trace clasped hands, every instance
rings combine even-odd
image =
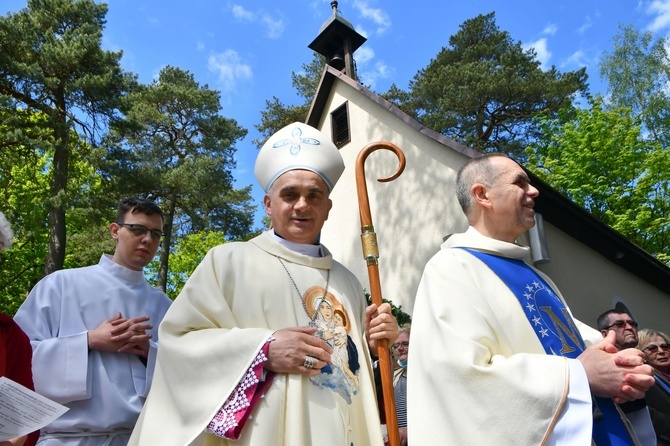
[[[150,318],[147,316],[142,316],[130,318],[124,318],[119,311],[115,316],[103,322],[96,329],[88,331],[88,344],[90,349],[120,353],[124,352],[141,356],[147,358],[149,347],[149,341],[153,335],[145,333],[154,327],[147,322]]]
[[[654,383],[653,368],[645,363],[643,353],[635,348],[631,348],[619,351],[614,344],[616,335],[611,329],[602,341],[587,348],[577,359],[580,360],[586,372],[592,394],[598,397],[611,397],[617,404],[643,398],[646,392]]]
[[[315,336],[316,328],[310,327],[290,327],[275,331],[273,335],[275,339],[270,343],[265,368],[278,373],[290,373],[308,376],[315,376],[320,373],[320,369],[324,367],[331,361],[332,347],[322,339]],[[378,307],[374,304],[367,307],[365,317],[365,336],[371,351],[376,354],[377,343],[383,339],[387,340],[390,346],[398,336],[397,322],[391,313],[391,307],[387,302]],[[307,367],[305,360],[308,356],[314,358],[312,367]]]

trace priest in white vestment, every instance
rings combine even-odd
[[[549,278],[523,262],[528,259],[528,249],[515,244],[516,238],[534,225],[534,200],[539,191],[530,184],[527,174],[515,161],[501,154],[490,154],[468,161],[456,177],[458,198],[471,226],[466,233],[453,235],[444,242],[441,249],[426,265],[415,302],[408,366],[408,445],[549,445],[590,446],[595,432],[592,411],[592,396],[619,402],[641,398],[653,382],[650,369],[634,349],[616,351],[613,331],[604,341],[598,332],[574,320],[556,287]],[[509,266],[515,274],[508,275],[499,265]],[[619,416],[617,427],[626,430]],[[584,340],[588,344],[600,340],[584,350]],[[555,344],[544,344],[550,338]],[[519,272],[533,279],[527,280]]]
[[[37,392],[69,408],[65,414],[41,430],[39,446],[125,446],[149,391],[157,354],[158,325],[172,302],[162,291],[149,285],[142,270],[152,260],[159,246],[162,233],[163,219],[161,210],[152,200],[131,199],[120,201],[117,219],[109,227],[116,244],[114,256],[103,255],[96,266],[57,271],[45,277],[34,288],[13,318],[29,336],[33,349],[33,378]]]
[[[376,342],[386,338],[391,344],[397,335],[397,324],[388,305],[366,307],[363,289],[353,274],[333,259],[329,251],[317,240],[332,204],[328,196],[345,167],[337,148],[319,130],[295,122],[276,133],[265,143],[256,161],[255,176],[265,191],[264,204],[273,228],[248,242],[229,243],[213,248],[194,271],[160,326],[161,344],[153,387],[129,444],[147,446],[224,445],[257,446],[374,446],[383,444],[371,367],[370,349],[376,349]]]

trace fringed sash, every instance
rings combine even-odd
[[[464,249],[482,261],[501,279],[517,298],[526,316],[547,354],[556,355],[576,359],[585,349],[584,342],[565,305],[548,284],[540,275],[523,261],[494,255],[465,248]],[[595,401],[603,416],[600,420],[594,421],[593,434],[594,443],[598,446],[626,446],[635,444],[618,410],[611,398],[595,398]]]

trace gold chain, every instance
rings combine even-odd
[[[299,289],[295,281],[284,263],[280,257],[276,257],[286,272],[289,278],[293,284],[298,294],[298,296],[302,304],[303,308],[308,316],[309,318],[309,312],[302,294]],[[323,295],[322,298],[326,298],[328,288],[329,284],[330,270],[329,268],[327,271],[327,277]],[[316,317],[317,312],[315,309],[314,314],[315,315],[310,318],[310,322],[314,321]]]

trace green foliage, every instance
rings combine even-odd
[[[614,37],[612,51],[604,54],[600,63],[601,75],[608,83],[609,99],[614,107],[628,107],[641,124],[641,136],[649,145],[644,154],[644,172],[637,181],[636,189],[644,192],[645,196],[643,204],[639,209],[628,209],[629,221],[622,218],[617,227],[622,227],[622,232],[632,240],[653,254],[660,260],[670,265],[670,193],[667,174],[670,170],[670,98],[668,94],[667,86],[670,81],[670,60],[668,56],[668,39],[664,37],[655,39],[650,31],[642,33],[630,26],[622,26],[619,33]]]
[[[396,306],[392,301],[382,298],[382,302],[387,303],[391,305],[392,311],[393,316],[395,317],[399,327],[411,324],[411,316],[402,310],[402,305]],[[365,295],[368,306],[372,303],[371,295],[365,290]]]
[[[170,269],[166,289],[166,294],[173,300],[177,297],[189,277],[211,248],[221,244],[226,243],[225,236],[222,232],[214,231],[205,231],[191,234],[181,237],[174,247],[170,260]],[[159,262],[154,260],[145,271],[151,282],[156,286]]]
[[[0,108],[0,134],[5,135],[0,152],[0,200],[3,204],[0,209],[11,224],[15,234],[12,248],[4,251],[0,255],[0,310],[12,316],[22,302],[28,291],[44,274],[44,259],[47,253],[48,232],[45,226],[48,179],[44,173],[48,166],[48,158],[43,149],[37,150],[40,146],[44,148],[49,147],[51,139],[51,133],[41,129],[47,115],[36,113],[29,113],[11,108],[11,101],[5,100]],[[36,145],[41,139],[44,144]]]
[[[296,90],[299,96],[310,102],[315,95],[321,79],[322,74],[326,66],[326,61],[323,56],[313,51],[312,60],[308,63],[302,65],[302,72],[297,73],[293,71],[291,75],[292,85]]]
[[[380,94],[383,98],[397,105],[407,114],[415,119],[419,120],[418,112],[419,112],[418,108],[413,102],[413,98],[411,93],[400,88],[394,83],[393,83],[387,92]]]
[[[410,90],[408,95],[394,85],[385,97],[397,101],[400,108],[429,127],[465,145],[484,152],[502,151],[522,159],[529,134],[532,134],[532,117],[542,112],[555,112],[577,93],[585,93],[587,76],[584,68],[573,72],[561,73],[553,66],[546,71],[542,70],[533,50],[524,51],[520,42],[514,42],[508,32],[500,31],[495,22],[495,12],[467,20],[460,26],[460,30],[449,39],[449,47],[443,47],[427,67],[419,71],[410,83]]]
[[[42,124],[49,119],[45,114],[0,107],[0,117],[10,119],[0,121],[0,132],[12,133],[11,149],[0,150],[0,198],[4,204],[1,210],[11,223],[15,233],[14,247],[0,254],[0,308],[9,315],[14,313],[32,287],[44,274],[44,261],[49,241],[49,230],[47,223],[50,179],[52,175],[53,135],[49,127]],[[107,251],[114,247],[107,232],[103,238],[95,230],[105,219],[105,209],[100,208],[93,202],[101,193],[101,178],[97,175],[93,166],[86,161],[93,149],[78,139],[75,133],[71,131],[71,146],[76,148],[68,166],[69,182],[62,195],[68,217],[67,230],[71,237],[65,267],[80,266],[97,263],[101,252],[100,245],[106,244]],[[97,251],[92,255],[88,254],[94,247]]]
[[[131,76],[123,73],[119,64],[121,53],[101,50],[101,42],[107,6],[90,0],[29,0],[25,9],[0,18],[0,95],[4,96],[3,103],[13,110],[20,106],[41,112],[46,118],[40,125],[49,135],[48,188],[48,199],[42,204],[46,206],[49,235],[48,244],[49,249],[45,264],[47,273],[62,268],[65,261],[68,208],[77,208],[71,202],[73,164],[91,164],[76,152],[82,148],[78,137],[73,137],[73,132],[78,131],[85,137],[94,140],[104,120],[114,118],[118,102],[132,80]]]
[[[651,138],[660,142],[662,146],[667,149],[670,143],[670,99],[667,88],[670,79],[669,75],[670,69],[667,47],[669,43],[667,38],[654,39],[651,32],[640,33],[631,26],[620,26],[620,32],[614,38],[613,51],[604,53],[600,62],[601,76],[608,81],[608,90],[611,102],[617,106],[630,108],[635,116],[639,116],[643,124],[644,131]]]
[[[246,135],[246,130],[239,126],[235,120],[221,116],[220,93],[198,83],[190,72],[169,66],[161,70],[157,79],[152,84],[140,87],[122,99],[127,120],[113,124],[106,145],[109,152],[106,169],[109,178],[128,194],[151,197],[161,204],[165,215],[163,238],[158,282],[161,289],[167,285],[168,261],[173,239],[185,234],[206,230],[217,230],[233,239],[241,239],[250,232],[255,207],[252,203],[250,186],[240,189],[233,189],[232,169],[235,165],[235,142]]]
[[[249,231],[254,209],[250,202],[250,187],[233,189],[232,170],[235,166],[235,142],[246,135],[246,130],[238,126],[237,121],[220,116],[220,93],[198,84],[190,72],[169,66],[162,69],[157,80],[150,85],[142,87],[125,97],[126,120],[113,125],[105,146],[109,149],[106,168],[107,176],[121,189],[133,194],[150,196],[159,201],[169,215],[172,209],[188,216],[186,232],[215,228],[222,230],[232,238],[240,238]]]
[[[309,103],[305,103],[300,105],[289,106],[280,101],[277,97],[273,96],[272,100],[266,100],[266,108],[261,111],[261,124],[255,125],[255,127],[263,136],[262,138],[253,140],[253,143],[260,149],[268,138],[282,128],[294,122],[304,122],[307,116],[309,109]]]
[[[220,117],[219,93],[199,86],[188,72],[168,67],[162,71],[159,80],[148,86],[138,85],[134,76],[120,69],[121,52],[102,51],[101,44],[107,6],[90,0],[29,0],[26,9],[0,17],[0,130],[0,184],[4,210],[16,233],[15,247],[0,256],[2,308],[12,315],[30,288],[48,271],[96,264],[101,254],[113,252],[114,245],[109,235],[108,223],[113,220],[118,200],[127,195],[157,198],[170,217],[166,224],[171,236],[177,237],[190,232],[221,229],[230,238],[249,238],[255,207],[251,203],[251,186],[238,189],[232,187],[234,143],[247,133],[233,120]],[[97,145],[110,123],[115,131],[108,140],[113,143],[102,148]],[[161,254],[165,273],[171,238],[167,237]],[[120,122],[119,111],[128,113],[128,119]]]
[[[670,162],[669,133],[670,99],[667,93],[669,67],[666,38],[655,39],[650,32],[641,33],[630,26],[624,26],[615,37],[612,51],[604,54],[600,63],[601,75],[608,83],[609,104],[599,97],[589,101],[589,109],[563,109],[555,119],[545,116],[537,121],[540,131],[539,139],[527,149],[528,166],[554,187],[585,208],[596,217],[663,262],[670,264]]]
[[[254,126],[264,137],[252,141],[260,149],[265,141],[273,134],[282,128],[294,122],[304,122],[307,116],[312,100],[316,93],[320,81],[321,75],[326,65],[325,58],[314,51],[312,60],[307,64],[302,65],[303,72],[300,73],[292,72],[291,77],[293,87],[297,90],[298,96],[304,99],[303,103],[296,105],[286,105],[278,97],[273,97],[272,100],[266,100],[266,109],[261,111],[261,123]]]
[[[605,109],[602,98],[597,97],[589,101],[590,109],[578,109],[554,119],[545,117],[537,120],[542,136],[526,150],[529,168],[558,190],[602,221],[650,253],[665,261],[670,250],[670,180],[667,174],[670,170],[670,151],[660,149],[658,142],[642,139],[640,118],[632,116],[629,108],[615,108]]]

